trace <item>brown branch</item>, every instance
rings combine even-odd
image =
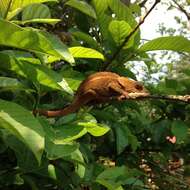
[[[173,2],[177,5],[179,10],[185,14],[188,20],[189,22],[190,20],[190,16],[188,12],[179,4],[178,4],[176,0],[173,0]]]
[[[106,70],[110,65],[116,58],[119,54],[121,50],[130,39],[135,33],[144,22],[146,18],[151,12],[155,7],[161,0],[155,0],[154,4],[152,6],[146,14],[136,26],[129,34],[122,43],[117,49],[116,51],[110,59],[108,60],[103,69]]]
[[[144,7],[148,0],[145,0],[140,3],[139,4],[140,7]]]
[[[8,4],[7,8],[3,17],[5,19],[7,19],[7,16],[12,4],[12,0],[10,0],[8,3]]]
[[[185,96],[179,95],[152,95],[144,93],[130,93],[129,96],[129,98],[127,99],[132,100],[136,100],[151,99],[157,99],[170,101],[174,101],[183,102],[189,104],[190,104],[190,95],[183,95]]]

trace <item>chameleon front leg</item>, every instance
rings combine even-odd
[[[108,88],[115,92],[119,94],[119,96],[117,96],[117,100],[122,101],[120,100],[127,99],[129,98],[128,92],[127,92],[124,90],[122,88],[117,82],[111,82],[108,86]]]

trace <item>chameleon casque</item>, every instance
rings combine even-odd
[[[39,115],[43,115],[49,117],[63,116],[77,111],[82,106],[89,104],[95,104],[108,102],[114,99],[119,100],[125,99],[129,98],[128,94],[131,93],[148,93],[148,92],[143,86],[143,85],[138,82],[134,80],[132,80],[126,77],[123,77],[115,73],[111,72],[98,72],[88,76],[80,85],[75,95],[73,102],[68,106],[63,109],[59,110],[54,110],[50,111],[44,110],[35,110],[34,113],[38,113]]]

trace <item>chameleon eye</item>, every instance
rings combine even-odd
[[[140,84],[136,84],[135,86],[135,90],[136,89],[140,91],[143,90],[143,86]]]

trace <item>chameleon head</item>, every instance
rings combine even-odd
[[[139,82],[131,79],[129,79],[126,77],[120,77],[119,79],[119,83],[123,88],[126,92],[131,93],[144,93],[149,94],[148,90]]]

